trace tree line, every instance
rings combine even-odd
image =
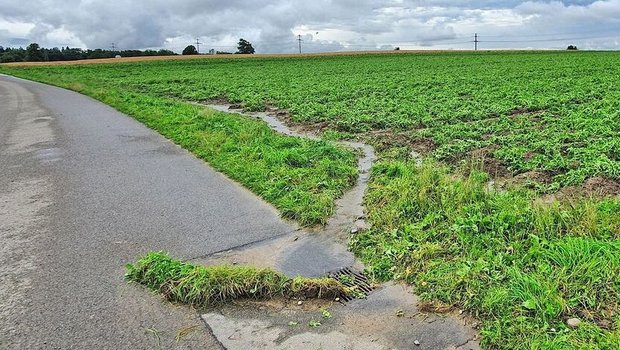
[[[87,49],[64,47],[42,48],[36,43],[32,43],[25,48],[20,47],[16,48],[4,47],[0,46],[0,63],[17,62],[33,62],[56,61],[65,61],[90,59],[113,58],[118,55],[122,57],[157,56],[177,55],[173,51],[164,49],[158,50],[116,50],[94,49]]]

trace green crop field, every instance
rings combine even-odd
[[[422,54],[374,54],[345,56],[225,58],[124,63],[101,65],[18,67],[0,66],[0,72],[67,87],[91,95],[133,116],[187,148],[276,205],[287,216],[308,225],[323,223],[333,211],[333,201],[352,185],[355,178],[355,154],[330,142],[335,139],[360,139],[376,146],[380,158],[373,168],[365,203],[371,228],[353,236],[350,247],[367,264],[369,273],[379,280],[400,279],[413,285],[422,298],[466,310],[479,320],[484,349],[620,349],[620,52],[492,52],[470,53],[451,52]],[[242,105],[246,110],[281,109],[287,122],[322,131],[324,141],[303,141],[272,134],[258,121],[203,110],[196,102],[226,101]],[[582,324],[574,329],[566,324],[566,319],[579,318]],[[426,159],[421,165],[416,161],[420,154]]]

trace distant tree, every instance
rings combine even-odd
[[[85,58],[83,50],[79,48],[71,48],[67,46],[66,48],[62,48],[61,52],[64,60],[77,60]]]
[[[183,50],[182,55],[197,55],[198,53],[198,52],[195,46],[191,45],[189,45]]]
[[[10,48],[6,48],[3,54],[0,55],[0,63],[15,62],[22,62],[25,60],[26,52],[23,48],[14,49]]]
[[[157,51],[157,55],[161,56],[165,56],[176,55],[173,51],[165,49],[159,49],[161,50]]]
[[[571,45],[570,44],[567,48],[567,50],[578,50],[577,46]]]
[[[240,38],[238,44],[238,49],[237,54],[254,54],[255,50],[250,42],[242,38]]]
[[[25,60],[28,61],[43,61],[43,56],[44,56],[42,51],[37,43],[31,43],[26,49],[26,53]]]
[[[59,48],[55,47],[54,48],[48,49],[43,49],[44,53],[44,59],[46,56],[48,61],[58,61],[65,60],[65,58],[62,52]]]

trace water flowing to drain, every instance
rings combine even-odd
[[[362,157],[358,160],[358,178],[355,185],[338,200],[336,202],[337,207],[335,213],[329,220],[323,232],[338,235],[347,230],[351,230],[354,233],[359,230],[367,228],[364,217],[363,197],[367,187],[370,176],[370,170],[376,158],[375,150],[372,146],[360,142],[344,141],[337,142],[347,147],[359,150],[363,153]],[[294,130],[285,124],[275,116],[267,112],[245,112],[240,109],[231,108],[231,105],[221,104],[210,104],[206,107],[222,112],[239,114],[259,119],[267,123],[271,129],[284,135],[305,138],[315,140],[319,140],[320,136],[307,132]]]

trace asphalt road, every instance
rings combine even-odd
[[[124,266],[150,250],[166,250],[178,258],[189,259],[291,232],[295,227],[282,221],[273,208],[188,153],[134,120],[90,98],[61,89],[0,75],[0,349],[87,349],[218,348],[217,344],[195,312],[189,308],[165,303],[156,295],[123,280]]]

